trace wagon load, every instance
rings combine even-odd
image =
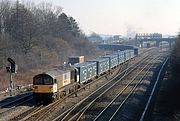
[[[82,84],[83,83],[85,83],[92,79],[94,77],[96,77],[97,73],[97,67],[96,62],[86,62],[77,64],[74,65],[76,69],[76,79],[75,77],[76,81],[77,82],[78,82]]]
[[[95,59],[89,60],[86,62],[96,62],[97,68],[97,76],[99,76],[103,74],[109,70],[110,69],[109,66],[109,59],[107,58],[97,58]]]

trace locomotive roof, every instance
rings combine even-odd
[[[57,68],[57,69],[50,70],[46,72],[42,73],[45,74],[46,74],[54,78],[60,75],[70,72],[71,70],[66,69],[68,70],[62,70]]]

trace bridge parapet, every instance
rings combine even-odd
[[[136,34],[136,39],[155,39],[162,38],[162,34],[158,33],[138,33],[140,34]]]

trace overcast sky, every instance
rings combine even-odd
[[[106,34],[117,34],[126,35],[127,31],[144,32],[159,32],[165,34],[175,34],[179,31],[180,25],[180,0],[38,0],[38,2],[41,1],[51,2],[54,5],[62,7],[64,12],[77,20],[81,28],[85,33],[94,32]],[[37,3],[37,0],[31,0],[33,1]]]

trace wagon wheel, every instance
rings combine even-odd
[[[64,91],[63,94],[63,96],[66,96],[66,91]]]
[[[57,100],[61,99],[60,98],[60,93],[58,91],[56,96]]]

